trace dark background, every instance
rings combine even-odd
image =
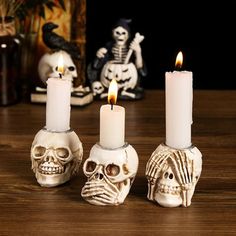
[[[139,32],[145,36],[144,40],[141,44],[142,48],[143,58],[146,63],[148,71],[148,76],[142,82],[144,88],[151,88],[160,89],[164,88],[164,82],[165,72],[173,70],[177,53],[181,50],[184,56],[183,69],[193,71],[194,88],[199,89],[236,89],[235,63],[236,59],[236,36],[236,1],[218,1],[220,3],[203,1],[174,1],[166,0],[161,2],[152,0],[133,1],[129,0],[110,1],[108,0],[87,0],[87,63],[94,59],[97,50],[111,39],[111,35],[112,25],[120,18],[124,18],[133,19],[130,25],[132,33]]]

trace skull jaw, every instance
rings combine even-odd
[[[164,194],[158,191],[158,192],[155,193],[154,198],[156,202],[160,205],[164,207],[177,207],[181,205],[182,205],[182,199],[180,195],[178,195],[166,194],[166,193]]]
[[[71,176],[71,169],[69,164],[64,173],[58,174],[44,174],[40,173],[37,169],[35,172],[35,176],[37,180],[38,183],[43,187],[54,187],[63,184],[68,181],[70,180]]]

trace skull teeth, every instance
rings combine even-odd
[[[40,166],[39,168],[39,172],[43,174],[50,174],[48,175],[55,174],[60,174],[64,172],[64,168],[62,167],[52,167],[44,166]]]
[[[181,190],[180,186],[170,186],[162,184],[158,184],[158,189],[157,187],[158,192],[167,194],[178,195],[180,194]]]

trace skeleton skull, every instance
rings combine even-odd
[[[74,131],[62,132],[63,133],[52,132],[42,129],[36,135],[32,144],[31,150],[31,154],[32,168],[35,174],[35,176],[39,184],[44,187],[53,187],[64,183],[69,180],[72,176],[77,175],[79,167],[82,160],[83,152],[82,144]]]
[[[104,90],[104,88],[102,84],[100,83],[102,82],[96,81],[92,83],[92,87],[93,95],[95,96],[102,93]]]
[[[172,149],[164,145],[160,145],[153,153],[147,164],[146,169],[146,174],[148,181],[148,199],[155,201],[162,206],[167,207],[176,207],[181,205],[185,207],[191,205],[191,201],[195,188],[200,176],[202,167],[202,156],[199,150],[195,147],[191,147],[190,149],[178,150]]]
[[[104,87],[108,88],[111,81],[114,77],[116,79],[118,86],[119,89],[123,89],[126,90],[130,88],[130,89],[134,89],[135,85],[136,87],[138,77],[137,70],[134,64],[133,63],[123,64],[118,64],[112,62],[112,61],[108,61],[104,66],[101,73],[101,77],[100,80]]]
[[[103,149],[100,145],[96,144],[91,149],[89,158],[85,162],[83,166],[83,170],[88,179],[83,188],[81,193],[83,198],[90,203],[96,205],[117,205],[123,203],[125,199],[128,194],[138,169],[138,158],[137,154],[135,150],[131,145],[127,145],[121,148],[115,149],[113,150]]]
[[[121,46],[125,45],[129,37],[129,35],[128,31],[124,28],[120,26],[119,26],[115,28],[114,28],[112,32],[112,35],[117,45],[118,44],[120,46]]]
[[[49,53],[44,54],[41,58],[38,65],[38,71],[40,79],[45,83],[46,83],[46,80],[50,77],[58,76],[57,68],[58,66],[58,59],[61,54],[63,58],[63,64],[65,68],[65,75],[69,76],[72,78],[76,78],[77,76],[77,72],[76,67],[72,60],[70,55],[66,52],[62,50],[61,50],[51,54]]]

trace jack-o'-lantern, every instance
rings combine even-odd
[[[127,89],[131,88],[132,89],[136,86],[138,77],[137,69],[133,63],[123,64],[112,63],[114,62],[112,61],[108,61],[104,66],[102,70],[100,80],[104,87],[108,88],[110,83],[113,78],[117,81],[118,87],[120,89]]]

